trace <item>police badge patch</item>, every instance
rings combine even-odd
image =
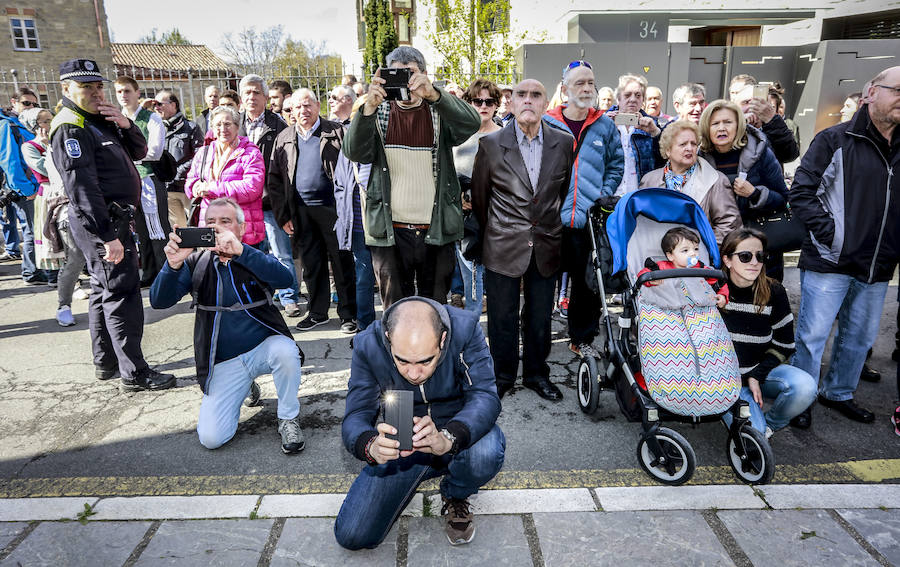
[[[81,149],[80,144],[77,139],[65,139],[64,145],[67,155],[71,158],[75,159],[81,157],[82,153]]]

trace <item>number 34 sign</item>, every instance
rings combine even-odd
[[[668,32],[669,20],[666,14],[660,14],[658,18],[656,14],[641,14],[639,15],[632,15],[631,24],[630,40],[636,42],[655,42],[660,41],[664,42],[668,40]]]

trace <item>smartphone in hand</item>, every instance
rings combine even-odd
[[[634,126],[638,126],[640,114],[624,113],[618,112],[614,118],[615,125]]]
[[[215,232],[213,228],[209,227],[187,227],[183,228],[176,228],[175,233],[182,240],[178,248],[207,248],[216,246]]]
[[[384,393],[384,421],[398,432],[397,435],[388,435],[385,437],[400,441],[399,451],[412,451],[413,417],[413,409],[414,403],[413,392],[408,390],[390,390]]]

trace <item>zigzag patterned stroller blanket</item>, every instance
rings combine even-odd
[[[715,305],[715,294],[702,277],[694,278],[677,278],[662,280],[662,285],[642,288],[638,296],[638,318],[637,323],[640,360],[649,395],[662,407],[678,415],[697,417],[722,413],[731,407],[738,398],[741,386],[739,366],[730,335]]]

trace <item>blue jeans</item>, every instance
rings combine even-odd
[[[740,397],[749,403],[751,414],[750,420],[753,427],[764,434],[767,424],[774,432],[787,426],[791,419],[798,415],[812,404],[816,397],[816,382],[807,372],[787,364],[783,364],[770,371],[766,381],[762,383],[760,388],[764,398],[774,400],[764,413],[760,407],[754,400],[748,387],[742,387]],[[726,424],[730,426],[732,417],[730,413],[722,417]]]
[[[484,294],[483,289],[483,283],[484,265],[466,259],[462,254],[458,243],[456,248],[458,269],[461,273],[464,289],[465,309],[480,315],[482,310]]]
[[[18,224],[22,226],[21,258],[22,256],[21,274],[24,279],[30,278],[37,272],[43,273],[43,270],[37,270],[35,263],[34,226],[34,200],[21,199],[11,204],[7,209],[7,218],[9,229],[9,236],[4,229],[4,236],[7,240],[7,251],[15,250],[15,246],[10,246],[10,235],[16,235],[11,241],[18,243]]]
[[[18,214],[13,204],[8,204],[2,212],[2,224],[2,231],[5,242],[5,251],[11,254],[20,254],[18,227]]]
[[[208,449],[215,449],[229,441],[236,432],[242,403],[249,392],[251,381],[260,375],[272,373],[278,397],[277,414],[279,419],[292,419],[299,414],[300,408],[297,394],[301,379],[300,359],[296,343],[283,335],[271,335],[250,351],[214,365],[213,372],[202,399],[198,420],[197,431],[201,444]]]
[[[796,330],[796,352],[791,363],[808,373],[817,380],[819,393],[829,400],[840,401],[852,399],[868,352],[877,337],[888,282],[866,284],[846,275],[803,270],[800,275],[801,285],[801,299]],[[822,356],[836,316],[839,324],[835,334],[829,368],[824,378],[819,379]]]
[[[357,320],[359,331],[363,330],[375,320],[374,292],[375,280],[371,253],[365,243],[365,235],[361,232],[352,232],[351,250],[353,255],[355,265]]]
[[[417,487],[426,480],[441,476],[440,491],[445,498],[465,499],[474,494],[500,471],[504,462],[505,438],[499,427],[495,424],[491,430],[471,446],[452,457],[447,455],[433,459],[431,455],[417,452],[407,457],[376,466],[366,466],[354,482],[347,494],[335,522],[334,532],[338,545],[351,550],[377,547],[384,539],[399,516],[415,494]]]
[[[463,295],[465,291],[461,269],[458,264],[454,266],[453,275],[452,273],[450,292],[452,294],[456,294]],[[458,251],[458,243],[456,246]]]
[[[289,270],[292,276],[292,284],[290,288],[276,290],[276,295],[283,306],[289,303],[297,303],[299,296],[299,285],[292,254],[291,238],[276,222],[273,211],[264,211],[264,221],[269,249],[272,254],[278,259],[281,264]]]

